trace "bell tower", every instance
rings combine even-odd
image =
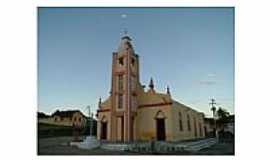
[[[137,106],[137,93],[139,82],[139,58],[137,54],[135,54],[134,49],[131,43],[132,39],[126,34],[120,39],[120,44],[116,52],[113,53],[112,66],[112,73],[111,96],[111,126],[110,124],[111,130],[111,139],[115,141],[123,141],[128,142],[134,140],[134,136],[135,114]]]

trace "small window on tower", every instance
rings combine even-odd
[[[118,107],[120,110],[123,106],[123,96],[121,95],[119,95],[118,100]]]
[[[119,63],[122,67],[124,64],[124,58],[122,57],[120,58],[119,59]]]
[[[123,89],[123,75],[119,75],[118,79],[119,77],[118,83],[119,91],[122,91]]]
[[[135,59],[133,57],[131,61],[132,66],[136,65],[135,64]]]

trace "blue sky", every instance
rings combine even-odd
[[[92,106],[93,110],[97,109],[98,97],[104,99],[109,96],[111,73],[112,52],[117,49],[123,31],[127,29],[129,34],[132,38],[135,51],[140,57],[140,79],[141,83],[148,86],[149,81],[152,76],[157,91],[165,92],[166,84],[170,86],[172,97],[180,102],[200,111],[205,112],[206,116],[211,115],[209,103],[211,98],[215,98],[217,102],[217,107],[222,107],[233,113],[234,109],[234,8],[228,8],[39,8],[38,25],[38,110],[48,113],[54,112],[56,108],[63,110],[70,109],[81,109],[84,113],[87,105]]]

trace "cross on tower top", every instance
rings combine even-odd
[[[149,88],[153,90],[154,88],[154,83],[152,77],[150,79]]]
[[[128,31],[125,27],[124,32],[124,36],[127,36],[128,35]]]

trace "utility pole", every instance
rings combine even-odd
[[[214,132],[215,136],[215,138],[216,136],[218,140],[218,137],[217,124],[216,120],[217,116],[216,114],[216,110],[215,103],[216,105],[215,99],[212,98],[210,103],[208,104],[211,105],[211,110],[213,113],[214,124],[215,130],[215,134]]]
[[[89,128],[90,126],[89,131],[89,135],[91,136],[92,135],[91,130],[92,127],[91,120],[92,122],[91,117],[91,107],[89,106],[87,106],[89,117]]]

